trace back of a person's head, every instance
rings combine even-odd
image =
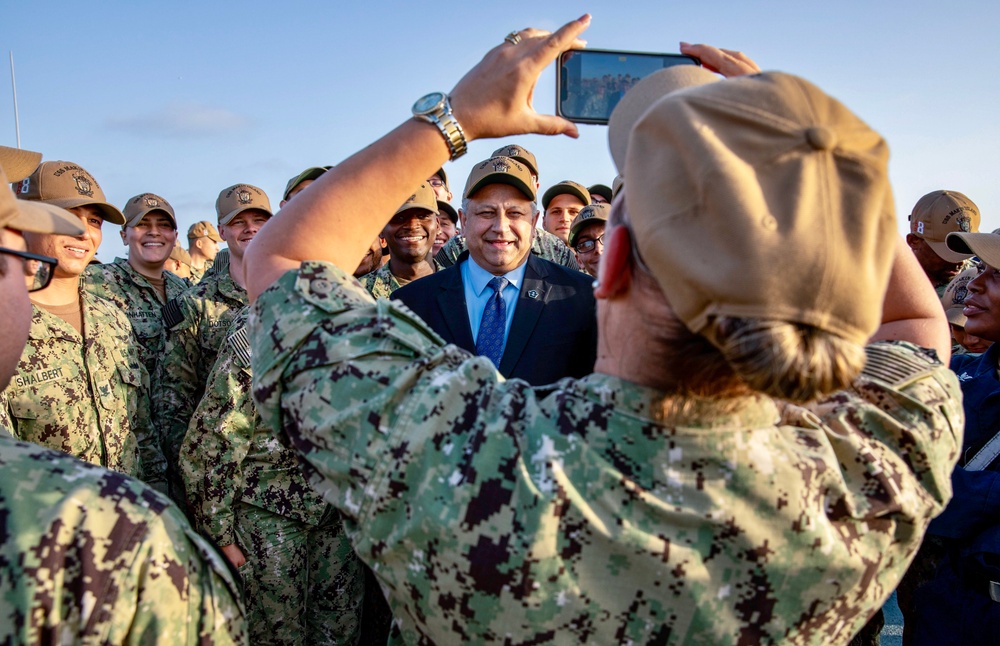
[[[687,329],[707,339],[739,380],[750,389],[791,401],[808,401],[846,386],[864,366],[864,345],[878,327],[894,249],[895,219],[887,172],[888,149],[883,139],[840,103],[803,79],[782,73],[766,73],[715,82],[711,79],[664,95],[642,114],[630,130],[627,148],[612,140],[612,149],[624,150],[624,199],[638,252],[670,307]]]

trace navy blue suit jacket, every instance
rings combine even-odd
[[[499,370],[507,378],[520,378],[533,385],[545,385],[566,377],[582,377],[592,373],[596,357],[597,330],[596,321],[596,304],[593,294],[590,276],[529,254],[524,278]],[[415,281],[396,290],[390,298],[402,301],[447,342],[476,353],[468,316],[460,265],[469,255],[465,251],[455,265]]]

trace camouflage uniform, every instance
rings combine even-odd
[[[140,482],[41,447],[16,441],[0,431],[0,644],[151,644],[178,645],[246,643],[243,613],[237,588],[220,556],[190,528],[182,514],[168,500]]]
[[[134,332],[140,343],[139,348],[140,359],[152,380],[156,380],[158,360],[163,356],[163,320],[161,311],[164,304],[157,289],[141,274],[128,264],[128,259],[116,258],[114,262],[88,267],[83,276],[84,289],[113,303],[128,316]],[[190,286],[185,280],[169,272],[164,271],[166,300],[174,299]],[[157,388],[155,382],[151,387],[151,392],[156,392]]]
[[[270,430],[261,425],[251,396],[252,378],[246,330],[246,307],[235,317],[180,450],[187,499],[199,528],[220,546],[236,543],[248,560],[241,568],[252,643],[356,643],[363,590],[363,570],[344,533],[338,514],[305,482],[296,453],[282,446]]]
[[[521,380],[503,381],[488,360],[441,344],[438,336],[396,302],[372,299],[354,280],[328,263],[305,262],[257,298],[250,319],[256,397],[263,422],[281,430],[306,461],[307,474],[318,491],[341,511],[355,548],[387,588],[398,630],[393,638],[409,643],[784,643],[825,644],[847,642],[889,595],[915,552],[928,522],[950,498],[950,474],[959,450],[963,417],[957,379],[931,355],[905,342],[870,345],[867,368],[852,386],[808,408],[784,405],[760,395],[719,401],[670,398],[659,392],[601,373],[535,390]]]
[[[535,227],[531,252],[540,257],[572,269],[582,271],[577,263],[574,252],[560,237]],[[463,233],[459,233],[450,239],[439,251],[435,258],[443,269],[457,263],[459,256],[468,248]]]
[[[192,265],[190,269],[191,275],[190,280],[192,284],[198,284],[206,274],[208,274],[213,266],[213,260],[206,260],[202,268],[197,268]]]
[[[154,395],[153,407],[163,442],[163,447],[169,466],[171,494],[175,501],[184,501],[181,479],[177,464],[178,452],[192,415],[202,396],[209,375],[233,318],[248,303],[245,289],[234,282],[228,271],[207,275],[201,282],[167,303],[163,309],[163,323],[166,331],[165,347],[158,377],[159,388]]]
[[[374,299],[383,298],[388,298],[394,291],[402,286],[395,275],[391,273],[388,262],[377,269],[363,276],[359,279]],[[434,272],[440,271],[441,267],[435,259],[430,261]]]
[[[164,485],[166,467],[160,444],[151,423],[147,373],[139,360],[138,346],[127,317],[112,304],[81,289],[80,295],[85,338],[62,319],[34,305],[28,342],[18,364],[17,372],[3,395],[6,404],[0,424],[10,429],[15,437],[59,450],[91,463],[134,476],[160,487]]]

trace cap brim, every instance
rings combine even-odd
[[[948,234],[944,243],[936,243],[926,240],[925,241],[939,256],[950,262],[960,262],[973,255],[977,256],[991,267],[1000,268],[1000,235],[993,233],[952,232]],[[945,256],[935,245],[946,245],[945,250],[949,255]]]
[[[17,211],[15,217],[4,226],[19,231],[46,234],[56,234],[76,236],[82,235],[86,232],[81,219],[68,211],[48,203],[23,200],[15,200]]]
[[[551,201],[559,195],[571,195],[578,198],[585,205],[589,205],[591,201],[589,192],[582,191],[577,187],[567,184],[557,184],[546,191],[543,195],[542,201],[543,205],[543,209],[547,209]]]
[[[466,197],[471,198],[477,191],[486,186],[492,184],[506,184],[514,187],[520,191],[529,201],[534,202],[536,198],[533,188],[526,184],[517,177],[509,173],[496,172],[486,175],[466,190]]]
[[[97,208],[103,219],[110,223],[118,225],[124,225],[126,221],[122,212],[115,207],[109,204],[101,202],[78,198],[58,198],[60,199],[44,200],[44,203],[56,206],[67,210],[83,206],[93,206]]]
[[[6,175],[9,182],[19,182],[26,178],[37,168],[41,161],[42,157],[41,153],[13,148],[5,146],[0,146],[0,166]]]
[[[288,182],[287,186],[283,195],[283,199],[287,200],[289,193],[304,181],[317,179],[327,172],[328,168],[320,167],[310,167]]]
[[[156,212],[161,212],[169,218],[173,224],[175,231],[177,228],[177,223],[175,217],[166,210],[160,207],[154,207],[140,212],[124,223],[124,226],[129,227],[137,225],[147,213]]]
[[[721,80],[717,75],[700,66],[692,65],[677,65],[657,72],[642,79],[623,96],[613,111],[609,120],[608,137],[612,157],[619,173],[623,174],[629,136],[634,125],[649,108],[665,95],[683,88],[703,85]]]
[[[951,308],[945,311],[948,322],[950,323],[964,328],[967,322],[967,318],[963,312],[963,308],[960,307],[956,308]]]
[[[253,210],[261,211],[267,213],[268,217],[272,217],[274,215],[268,210],[256,205],[250,205],[248,206],[239,208],[227,214],[218,220],[218,225],[223,226],[227,225],[238,215],[246,211]]]

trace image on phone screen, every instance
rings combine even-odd
[[[668,67],[681,64],[700,64],[696,58],[679,54],[663,54],[600,50],[571,50],[561,54],[558,60],[559,67],[557,75],[557,114],[577,123],[606,124],[614,108],[627,91],[646,76]]]

